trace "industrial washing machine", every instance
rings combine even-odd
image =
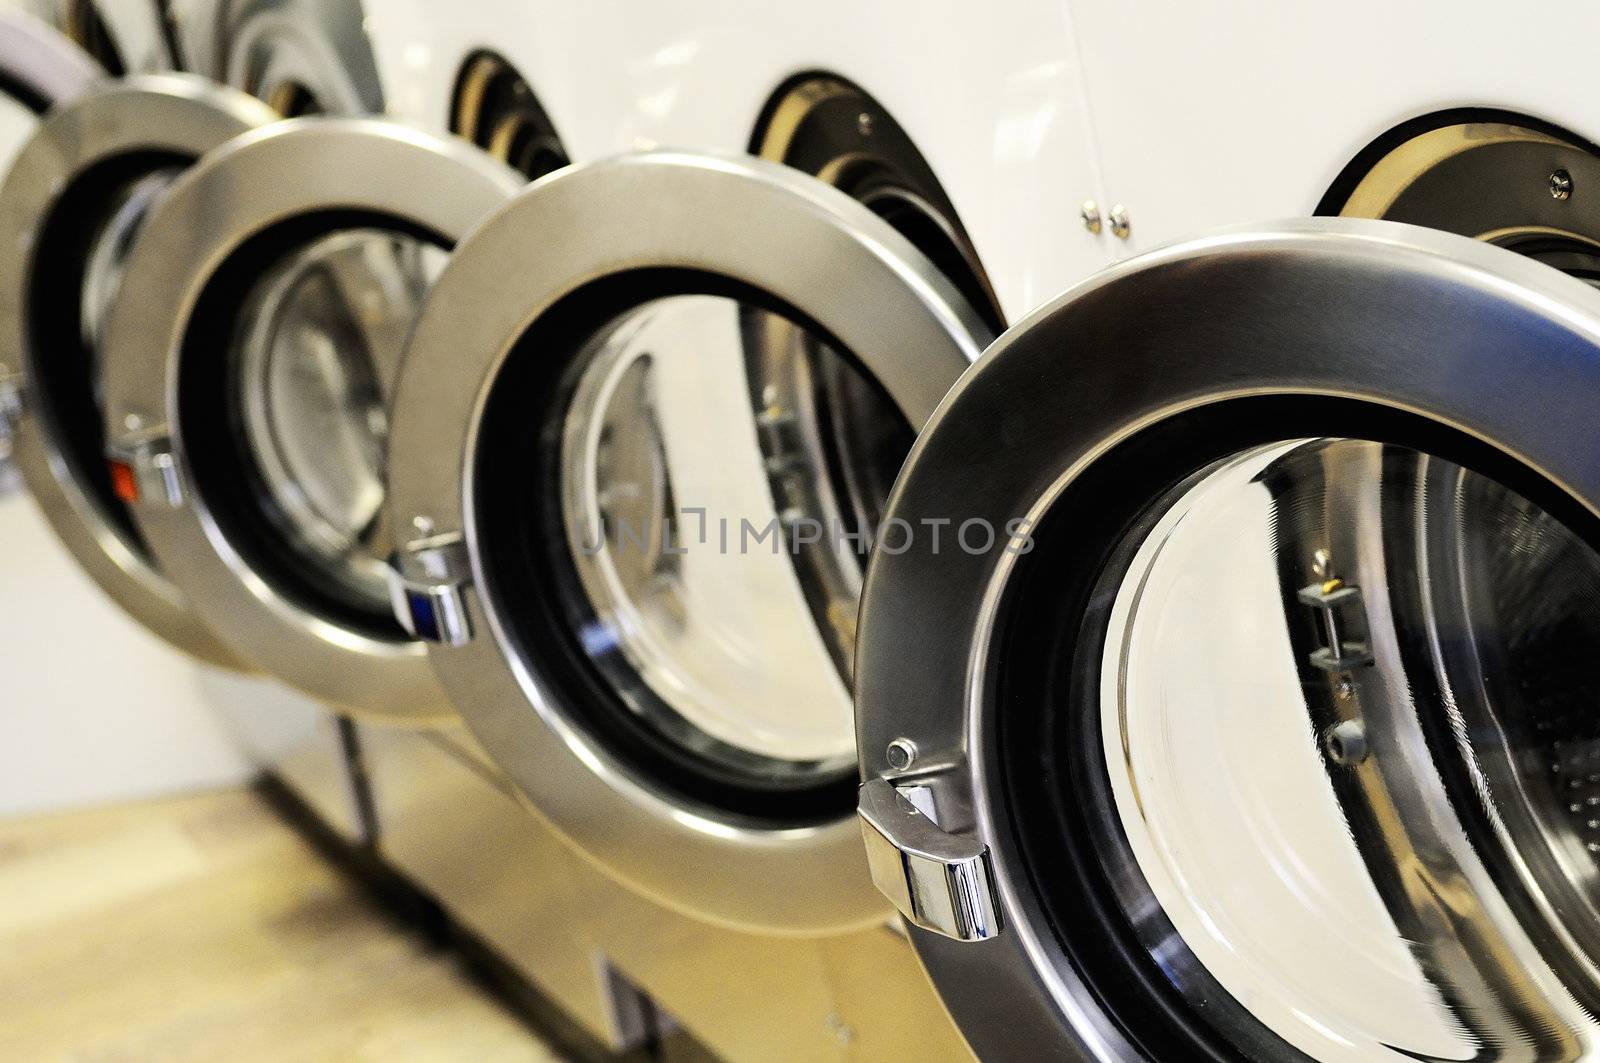
[[[967,1038],[983,1058],[1584,1059],[1595,1051],[1594,750],[1587,643],[1596,579],[1593,385],[1600,370],[1600,304],[1590,286],[1534,260],[1458,236],[1383,221],[1317,219],[1219,235],[1139,257],[1083,284],[1015,326],[962,383],[920,439],[889,512],[908,523],[952,515],[975,525],[1026,521],[989,550],[935,552],[925,539],[876,560],[861,610],[857,700],[864,778],[859,804],[876,880],[909,920],[918,952]]]
[[[472,340],[488,359],[512,342],[516,326],[570,277],[616,273],[617,303],[649,302],[660,274],[709,268],[697,256],[715,239],[746,244],[737,267],[766,258],[756,289],[797,284],[799,318],[830,281],[784,253],[788,222],[813,194],[831,205],[798,229],[867,233],[920,260],[923,273],[881,277],[888,287],[944,284],[940,299],[961,321],[941,343],[957,351],[941,363],[940,345],[857,335],[859,344],[884,346],[883,361],[917,365],[929,404],[1004,320],[1003,303],[1018,311],[1110,259],[1106,244],[1083,231],[1078,206],[1096,187],[1066,26],[1055,9],[1028,12],[1041,32],[1012,68],[995,96],[964,97],[932,74],[976,34],[997,32],[969,14],[919,36],[917,63],[886,64],[872,43],[874,26],[846,36],[830,13],[767,13],[732,26],[700,4],[618,18],[601,4],[579,12],[544,10],[542,45],[504,52],[533,74],[542,98],[577,100],[572,111],[554,108],[573,159],[662,145],[758,153],[784,168],[646,155],[548,179],[537,192],[481,230],[474,277],[440,289],[413,342],[444,375],[443,335],[454,335],[450,383],[424,376],[416,395],[484,387],[482,370],[463,372],[460,314],[490,306],[505,335]],[[963,1054],[898,931],[869,891],[848,806],[853,744],[845,679],[860,558],[849,550],[822,550],[770,568],[763,593],[776,588],[803,653],[747,644],[748,660],[783,666],[784,689],[766,697],[750,666],[702,672],[732,739],[709,753],[691,727],[637,737],[612,685],[577,667],[542,696],[556,722],[541,723],[515,685],[488,693],[464,680],[564,667],[477,629],[473,663],[453,667],[452,693],[498,766],[586,859],[573,870],[596,957],[638,985],[705,1043],[729,1056]],[[794,507],[869,522],[912,435],[902,409],[798,321],[737,303],[748,281],[738,273],[728,291],[684,296],[641,343],[676,342],[680,359],[698,342],[734,361],[718,395],[730,424],[767,434],[755,463],[806,465],[783,447],[853,448],[859,461],[838,484],[745,482],[737,504]],[[459,464],[464,425],[447,424],[437,400],[397,411],[394,485]],[[462,526],[439,481],[409,517],[424,517],[420,559],[403,556],[401,568],[425,597],[439,588],[429,564],[464,565],[472,549],[428,545]],[[648,374],[638,374],[597,412],[602,436],[637,422],[627,479],[651,474],[652,416],[626,403],[648,403]],[[490,298],[489,270],[522,262],[535,245],[552,268],[547,291]],[[597,266],[592,239],[557,217],[571,208],[619,235],[633,222],[666,233],[645,248],[616,235]],[[575,64],[557,29],[574,24],[615,29],[604,38],[615,62]],[[837,313],[927,314],[897,294],[893,303],[858,291]],[[1043,223],[1062,229],[1061,241],[1039,242],[1040,217],[1014,209],[1024,195],[1045,200]],[[988,228],[968,227],[945,183],[959,181]],[[787,730],[781,714],[806,701],[835,706]],[[443,590],[438,638],[469,604]],[[762,410],[761,397],[798,406],[797,428]],[[483,442],[469,460],[500,465],[505,447]],[[710,615],[708,645],[732,633],[726,619]],[[490,723],[478,707],[494,700],[514,709]],[[1007,191],[1008,211],[981,191],[990,181]],[[702,450],[686,459],[702,476],[716,461]],[[401,441],[409,416],[426,425],[419,440]],[[726,586],[734,611],[761,599],[738,591]],[[995,126],[1028,128],[1028,137],[996,140]],[[381,815],[383,759],[370,762]],[[656,501],[648,487],[634,504],[648,518]],[[811,745],[797,756],[768,754],[792,742]],[[533,442],[512,451],[542,465]],[[547,727],[567,737],[542,752]],[[564,643],[581,617],[559,620]],[[520,385],[495,383],[494,394],[516,395]],[[493,538],[519,536],[498,523]]]
[[[117,493],[135,487],[120,466],[107,470],[101,414],[104,330],[131,247],[146,216],[177,176],[201,156],[242,132],[279,119],[277,107],[203,77],[166,74],[107,81],[56,109],[24,149],[5,189],[0,221],[15,245],[31,249],[7,262],[6,349],[15,371],[2,373],[16,430],[18,461],[32,494],[69,550],[110,596],[154,632],[202,661],[198,683],[254,757],[284,778],[346,838],[362,838],[370,832],[348,774],[349,737],[326,712],[269,684],[237,674],[240,663],[193,614],[175,585],[160,571]],[[244,59],[217,71],[288,109],[324,112],[373,104],[372,60],[347,46],[335,56],[322,32],[339,5],[320,5],[324,25],[294,31],[256,5],[243,12],[213,5],[215,40]],[[186,25],[173,15],[166,41],[174,55],[184,55],[176,31]],[[116,5],[124,19],[139,5]],[[199,4],[184,9],[198,18]]]

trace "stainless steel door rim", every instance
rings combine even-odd
[[[431,578],[419,562],[415,585],[453,620],[430,646],[434,665],[473,730],[535,808],[591,860],[629,885],[681,911],[722,924],[782,933],[815,933],[881,921],[886,910],[868,882],[859,835],[846,810],[804,822],[773,823],[737,809],[689,798],[594,730],[592,710],[553,670],[555,659],[513,634],[514,618],[532,604],[497,583],[485,554],[518,534],[480,515],[477,480],[488,469],[534,468],[552,454],[508,453],[483,439],[485,402],[532,410],[541,397],[504,382],[508,364],[562,368],[573,354],[559,338],[521,350],[518,345],[594,295],[608,305],[570,331],[582,335],[667,294],[714,293],[729,286],[798,314],[856,357],[911,426],[920,425],[984,342],[985,330],[950,283],[889,226],[847,196],[784,167],[758,160],[659,153],[624,157],[562,171],[536,183],[460,246],[413,333],[396,412],[392,462],[394,535],[406,553],[436,565]],[[647,430],[643,417],[617,423],[618,434]]]
[[[237,658],[222,648],[129,531],[104,476],[98,423],[69,424],[55,412],[62,404],[93,403],[94,367],[77,387],[66,381],[60,387],[82,394],[55,394],[52,380],[80,342],[76,334],[55,349],[39,330],[60,301],[73,307],[69,315],[76,320],[86,262],[62,267],[73,275],[62,290],[40,291],[32,279],[50,245],[52,226],[78,224],[79,218],[56,219],[57,208],[86,179],[117,172],[127,180],[188,164],[237,135],[277,119],[270,107],[240,92],[188,75],[160,74],[100,83],[55,109],[20,154],[0,192],[0,240],[22,252],[0,258],[0,357],[8,368],[18,395],[14,456],[29,487],[59,537],[100,586],[130,614],[171,643],[208,662],[237,668]],[[98,200],[68,208],[86,214],[109,205]],[[75,356],[92,360],[104,352],[84,351]],[[120,186],[114,180],[105,195],[114,196]],[[136,227],[139,216],[124,220]]]
[[[1157,499],[1207,483],[1214,459],[1299,437],[1366,437],[1484,468],[1583,536],[1600,508],[1600,441],[1592,403],[1600,382],[1600,306],[1589,286],[1522,257],[1456,236],[1390,223],[1322,218],[1203,239],[1141,256],[1086,282],[1016,325],[964,379],[925,431],[900,480],[891,513],[912,522],[929,515],[1033,522],[1035,553],[910,550],[876,557],[863,600],[857,695],[865,825],[880,880],[914,923],[913,942],[968,1041],[983,1058],[1172,1058],[1245,1053],[1267,1058],[1347,1058],[1281,1006],[1294,989],[1285,981],[1236,997],[1216,969],[1196,962],[1195,930],[1154,886],[1137,915],[1117,898],[1146,867],[1102,860],[1133,831],[1114,770],[1068,759],[1066,732],[1102,709],[1084,691],[1119,698],[1120,626],[1075,633],[1079,617],[1113,609],[1099,583],[1135,562],[1127,527],[1160,517]],[[1501,828],[1447,825],[1416,863],[1418,876],[1449,883],[1457,925],[1499,946],[1427,954],[1439,1003],[1401,1023],[1402,1038],[1425,1029],[1445,1059],[1473,1045],[1536,1041],[1558,1059],[1593,1046],[1581,926],[1561,927],[1525,868],[1492,885],[1485,869]],[[1348,629],[1305,666],[1326,679],[1333,704],[1366,705],[1375,729],[1382,697],[1371,684],[1394,652],[1387,586],[1335,572],[1336,556],[1307,557],[1327,578],[1286,596],[1285,617],[1331,609]],[[1405,776],[1371,730],[1348,721],[1318,735],[1305,720],[1313,772],[1339,780],[1383,778],[1414,838],[1466,811],[1442,793],[1436,773]],[[1377,495],[1334,493],[1335,466],[1328,463],[1328,516],[1394,515],[1398,541],[1437,543],[1405,534],[1416,506],[1375,509]],[[1244,620],[1219,605],[1228,587],[1206,583],[1198,566],[1188,573],[1213,628],[1238,629]],[[1389,915],[1422,951],[1447,946],[1407,929],[1405,904],[1426,905],[1422,894],[1386,895]],[[1176,690],[1208,691],[1222,660],[1172,674]],[[1029,657],[1030,638],[1051,646],[1053,615],[1078,657]],[[1089,812],[1102,803],[1121,808],[1123,826],[1097,835]],[[1215,761],[1199,744],[1187,745],[1198,780]],[[1049,826],[1081,815],[1089,842]],[[1519,970],[1515,1009],[1497,976]],[[1027,453],[993,447],[995,437],[1029,440]],[[1353,526],[1327,532],[1350,556]],[[1191,881],[1190,900],[1213,902],[1217,893]],[[925,873],[939,854],[952,857],[945,877]],[[1123,735],[1124,757],[1135,757],[1140,737]],[[1257,806],[1239,804],[1234,835]],[[1351,923],[1335,929],[1349,940],[1366,941]],[[1371,448],[1344,464],[1370,468]],[[1325,983],[1318,1005],[1338,997]],[[1204,786],[1226,786],[1219,769]]]
[[[440,257],[491,209],[502,204],[521,184],[516,175],[472,147],[373,119],[307,118],[283,122],[217,151],[175,185],[141,236],[107,332],[106,424],[111,448],[139,472],[146,487],[131,508],[156,558],[171,566],[172,578],[226,644],[264,669],[333,706],[383,717],[419,721],[452,714],[421,645],[392,624],[375,626],[341,612],[318,595],[336,578],[314,567],[315,552],[276,553],[298,525],[272,525],[257,512],[236,513],[224,496],[244,475],[236,469],[210,477],[204,465],[234,438],[220,435],[196,454],[191,436],[227,416],[209,407],[259,397],[260,380],[219,381],[217,390],[198,402],[186,400],[193,380],[216,373],[241,335],[253,290],[265,286],[271,304],[274,270],[307,250],[351,251],[341,234],[391,232],[433,247]],[[387,320],[375,389],[361,415],[382,419],[404,322]],[[305,462],[291,454],[289,465],[253,470],[276,516]],[[324,444],[329,463],[337,457],[338,410],[314,412],[331,434],[309,440],[301,420],[290,445]],[[310,357],[343,357],[336,334],[317,333],[308,342],[319,345]],[[351,312],[384,311],[383,292],[369,287]],[[341,280],[313,260],[312,272],[337,288]],[[372,504],[381,507],[381,484],[365,481],[362,490],[379,492]],[[366,457],[381,466],[381,427],[373,428],[380,452]],[[254,417],[240,405],[239,421]]]

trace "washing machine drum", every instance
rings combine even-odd
[[[1382,222],[1329,219],[1183,245],[1126,263],[1034,315],[992,348],[926,430],[902,477],[887,519],[1023,524],[989,550],[936,550],[926,539],[876,559],[860,615],[857,694],[863,773],[860,808],[875,879],[906,915],[919,954],[969,1041],[983,1058],[1204,1059],[1583,1059],[1599,1049],[1600,735],[1593,710],[1600,617],[1599,306],[1592,287],[1508,251],[1447,234]]]
[[[390,403],[407,331],[455,241],[520,187],[517,174],[470,146],[372,119],[306,118],[281,122],[212,154],[171,188],[131,253],[106,330],[105,415],[108,462],[141,539],[199,616],[233,653],[331,705],[405,720],[449,715],[451,709],[434,682],[421,646],[393,620],[387,577],[387,442]]]
[[[278,117],[268,106],[242,93],[189,75],[161,74],[102,82],[55,106],[22,148],[0,191],[0,240],[16,252],[0,258],[0,316],[3,408],[14,426],[14,455],[25,481],[58,535],[90,575],[135,618],[172,643],[211,663],[232,664],[236,659],[213,638],[155,562],[104,464],[103,410],[107,320],[121,285],[134,237],[178,176],[209,151]]]
[[[587,855],[633,887],[699,917],[750,928],[813,931],[883,920],[887,909],[870,888],[852,815],[857,772],[850,691],[856,606],[868,542],[915,431],[984,343],[984,328],[952,285],[889,225],[841,192],[773,162],[660,153],[573,167],[538,182],[458,248],[417,326],[402,375],[390,459],[402,620],[431,644],[434,665],[477,735],[538,809]]]

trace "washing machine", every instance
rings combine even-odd
[[[179,174],[228,139],[281,118],[277,107],[215,80],[192,74],[138,74],[98,84],[55,109],[21,150],[3,191],[0,224],[12,246],[28,249],[5,262],[5,355],[16,461],[35,500],[71,553],[108,595],[145,626],[201,662],[198,684],[254,758],[286,780],[345,838],[369,837],[371,826],[348,771],[349,726],[268,684],[238,675],[243,663],[220,643],[156,563],[123,498],[136,489],[126,465],[108,466],[102,420],[105,329],[131,248],[144,220]],[[316,33],[292,33],[252,8],[219,26],[254,64],[220,72],[294,110],[326,110],[352,106],[353,85],[372,86],[371,59],[349,51],[332,59]],[[181,54],[176,20],[157,19],[170,53]],[[117,5],[117,26],[143,5]]]
[[[1587,636],[1596,561],[1593,379],[1600,370],[1600,300],[1583,280],[1488,243],[1399,223],[1326,218],[1225,233],[1137,257],[1085,283],[1013,327],[953,393],[920,438],[888,512],[913,527],[950,516],[973,528],[974,549],[939,550],[924,535],[901,553],[879,552],[864,592],[857,671],[863,825],[875,879],[906,916],[919,956],[981,1058],[1148,1059],[1580,1059],[1594,1054],[1596,816]]]
[[[897,234],[931,261],[931,275],[957,287],[954,302],[969,309],[970,349],[946,368],[923,370],[929,397],[1014,312],[1109,260],[1108,244],[1083,228],[1079,201],[1095,196],[1096,182],[1082,106],[1077,106],[1077,69],[1065,22],[1054,7],[1024,13],[1039,29],[1027,49],[993,52],[1016,64],[974,81],[976,93],[939,76],[955,65],[971,66],[971,41],[998,32],[985,21],[952,9],[939,30],[917,26],[911,36],[916,48],[887,64],[878,45],[907,30],[902,21],[868,12],[765,12],[758,18],[733,18],[711,4],[608,16],[608,5],[589,5],[580,16],[549,14],[551,25],[577,18],[615,31],[602,38],[617,59],[575,70],[570,48],[547,64],[582,87],[580,108],[559,112],[572,159],[664,146],[754,153],[786,167],[739,170],[731,188],[760,187],[775,171],[793,182],[791,189],[843,192],[865,208],[867,231]],[[532,799],[533,806],[584,853],[588,880],[620,879],[631,887],[587,906],[597,951],[709,1044],[733,1058],[756,1057],[780,1043],[793,1055],[960,1052],[903,941],[866,885],[841,781],[852,773],[848,714],[764,735],[768,751],[799,734],[836,745],[813,765],[784,764],[743,733],[720,749],[701,749],[707,737],[669,724],[665,742],[649,723],[639,744],[628,731],[632,711],[590,713],[581,727],[600,731],[569,741],[567,756],[593,760],[606,785],[558,784],[570,796],[549,796],[555,776],[541,786],[526,777],[545,754],[512,731],[543,727],[531,712],[492,723],[469,720],[498,764]],[[745,480],[737,503],[869,522],[913,433],[870,376],[849,369],[849,359],[819,353],[816,333],[781,315],[737,307],[738,291],[674,300],[683,311],[666,313],[641,342],[675,342],[680,353],[701,343],[734,354],[731,382],[744,375],[746,394],[722,381],[720,418],[735,423],[763,418],[757,451],[739,456],[754,468],[771,461],[771,481]],[[799,685],[769,696],[735,686],[716,693],[731,705],[771,703],[776,715],[787,703],[830,699],[835,707],[846,704],[841,668],[847,667],[860,559],[849,549],[809,548],[795,564],[770,568],[764,590],[738,602],[735,613],[774,588],[793,612],[773,626],[795,625],[798,644],[810,656],[749,644],[737,651],[763,661],[762,649],[787,666],[785,682]],[[761,217],[769,207],[760,194],[740,206],[719,205],[688,182],[679,210],[691,216],[640,255],[639,268],[680,269],[679,256],[717,238],[702,215],[733,215],[749,228],[725,239],[780,245],[789,235]],[[577,201],[603,200],[641,221],[680,193],[669,172],[694,172],[694,160],[657,157],[634,175],[611,178],[615,191],[567,192]],[[856,499],[817,490],[807,474],[785,482],[784,463],[801,466],[841,445],[876,458],[849,470]],[[582,658],[548,701],[614,706],[618,699],[611,678],[589,683]],[[618,411],[600,434],[624,433],[631,421],[637,431],[626,445],[645,462],[623,476],[651,478],[652,417]],[[404,574],[427,596],[439,574],[426,566],[470,565],[472,547],[401,558]],[[449,594],[432,605],[447,628],[469,607]],[[738,822],[740,829],[697,852],[675,838],[702,839]],[[428,452],[450,452],[461,444],[452,425],[448,435],[431,433]],[[647,403],[648,374],[630,373],[634,402]],[[504,313],[522,318],[539,305],[524,293]],[[409,476],[416,451],[395,452],[396,478]],[[835,878],[814,854],[829,851],[849,870]],[[783,412],[767,415],[761,399],[800,411],[788,425]],[[711,453],[690,450],[689,465],[714,469]],[[693,409],[692,385],[681,383],[674,404]],[[457,703],[485,700],[482,689],[457,688]],[[633,516],[652,514],[651,488],[635,504]],[[1024,219],[1017,205],[1025,194],[1043,210]],[[710,976],[708,970],[761,972],[741,980]],[[805,886],[787,880],[791,867],[809,867]],[[710,646],[730,634],[710,619]],[[606,269],[623,273],[624,242]],[[523,650],[510,651],[513,673],[525,668]],[[519,225],[528,234],[546,217],[531,215]],[[485,663],[503,652],[491,645],[477,650]],[[461,516],[449,514],[446,530],[460,531]],[[565,630],[582,623],[575,615],[554,625]],[[967,208],[979,216],[981,228],[965,224]],[[829,410],[815,399],[820,390],[834,398]],[[687,829],[656,837],[663,823]],[[983,194],[987,185],[1005,189],[1005,197]],[[742,851],[749,859],[731,862],[725,854]]]
[[[367,819],[362,836],[482,938],[501,931],[518,935],[507,959],[603,1044],[626,1043],[638,1025],[636,996],[612,992],[574,931],[535,910],[526,927],[495,919],[506,907],[502,860],[524,865],[516,884],[557,901],[560,872],[516,840],[496,837],[508,817],[525,818],[485,771],[458,756],[448,730],[455,711],[435,682],[422,646],[393,620],[387,565],[386,434],[404,340],[420,304],[455,243],[522,185],[523,177],[467,143],[384,120],[312,117],[283,121],[213,152],[172,188],[141,231],[106,329],[106,453],[123,481],[135,526],[197,613],[235,653],[293,688],[327,720],[337,714]]]
[[[0,195],[0,225],[9,246],[26,249],[0,263],[0,309],[11,376],[15,456],[30,491],[62,541],[101,587],[131,615],[171,643],[205,661],[229,667],[235,660],[211,635],[151,559],[105,464],[101,416],[104,328],[134,236],[148,212],[181,170],[230,138],[277,118],[268,106],[239,92],[184,75],[160,74],[99,83],[54,108],[17,155]]]

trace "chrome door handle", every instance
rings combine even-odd
[[[859,791],[858,808],[873,881],[911,924],[957,940],[972,941],[992,938],[1003,929],[988,847],[974,838],[949,834],[908,800],[887,779],[877,778],[864,782]]]

